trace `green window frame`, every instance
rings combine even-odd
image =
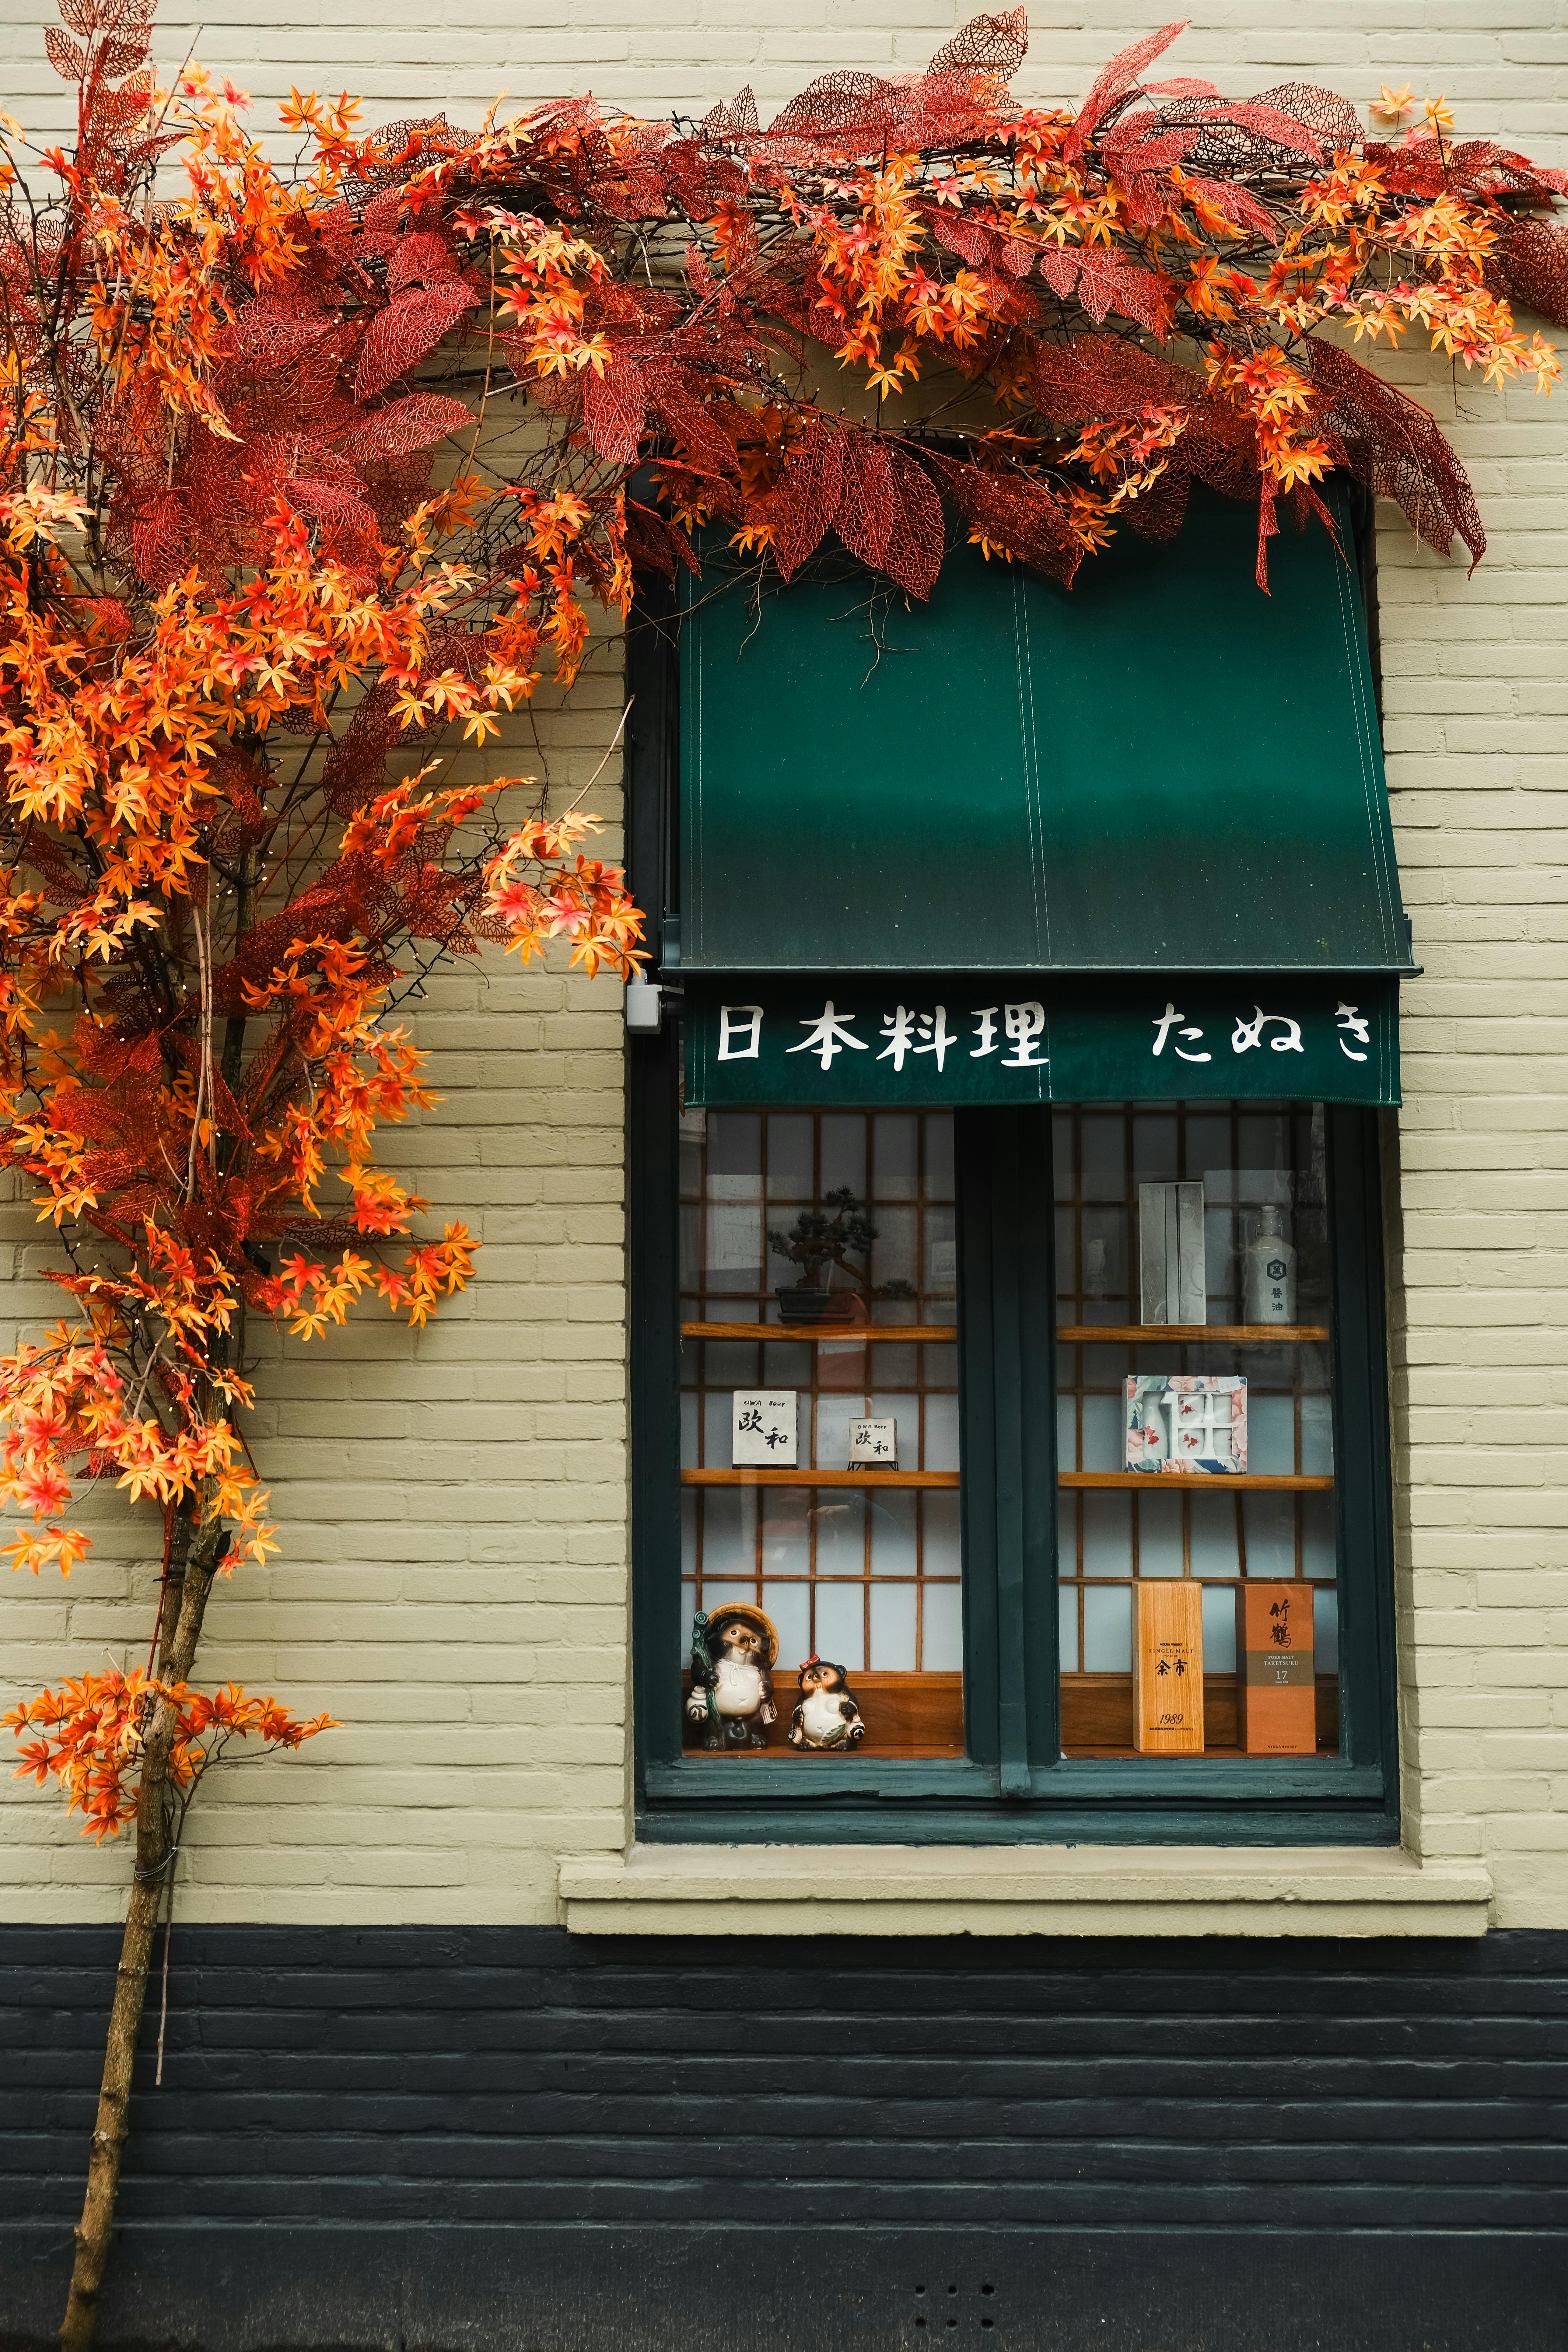
[[[1392,1483],[1384,1300],[1380,1112],[1337,1103],[1326,1109],[1331,1253],[1335,1513],[1341,1588],[1340,1753],[1330,1758],[1062,1758],[1057,1573],[1057,1380],[1051,1108],[966,1107],[955,1110],[966,1751],[963,1759],[816,1759],[806,1778],[788,1755],[736,1759],[681,1752],[679,1311],[674,1239],[679,1212],[679,1032],[672,1020],[658,1034],[628,1039],[634,1734],[637,1836],[646,1841],[740,1843],[1397,1843],[1399,1829],[1395,1718]],[[677,916],[673,776],[678,701],[668,614],[643,604],[631,639],[628,851],[631,884],[643,904]]]

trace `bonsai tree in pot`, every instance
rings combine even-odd
[[[821,1204],[802,1209],[787,1232],[770,1228],[767,1238],[773,1254],[802,1268],[795,1284],[775,1286],[783,1320],[799,1324],[853,1319],[857,1301],[863,1307],[873,1299],[912,1299],[917,1296],[911,1284],[900,1278],[872,1288],[868,1274],[870,1247],[879,1233],[867,1215],[864,1202],[847,1185],[826,1192]],[[835,1270],[845,1276],[845,1286],[834,1292]],[[849,1263],[852,1255],[866,1261],[860,1267]]]

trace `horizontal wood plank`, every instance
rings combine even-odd
[[[760,1466],[682,1469],[680,1481],[688,1486],[744,1486],[848,1487],[958,1488],[961,1474],[931,1471],[833,1470]]]
[[[830,1344],[953,1343],[957,1339],[957,1324],[879,1327],[849,1323],[815,1325],[710,1322],[682,1322],[679,1328],[683,1339],[823,1341]]]
[[[1141,1324],[1116,1326],[1064,1325],[1058,1328],[1057,1338],[1061,1344],[1124,1343],[1216,1343],[1243,1345],[1328,1342],[1329,1327],[1297,1325],[1232,1326]]]
[[[853,1759],[930,1758],[964,1754],[963,1678],[961,1671],[908,1672],[851,1670],[846,1679],[867,1727],[866,1738],[848,1752]],[[787,1737],[799,1693],[794,1668],[782,1660],[773,1670],[777,1722],[771,1727],[766,1749],[730,1751],[730,1759],[739,1765],[758,1757],[798,1759],[805,1770],[828,1759],[827,1752],[794,1748]],[[683,1716],[683,1748],[689,1753],[701,1752],[702,1726]],[[689,1670],[682,1677],[683,1696],[690,1692]]]
[[[1173,1473],[1128,1471],[1101,1473],[1059,1471],[1058,1485],[1065,1488],[1183,1488],[1310,1491],[1331,1490],[1335,1482],[1331,1475],[1181,1471]]]
[[[1133,1694],[1131,1675],[1067,1674],[1061,1677],[1061,1744],[1068,1756],[1133,1756]],[[1205,1755],[1241,1755],[1237,1675],[1231,1673],[1204,1675]],[[1339,1685],[1336,1675],[1320,1675],[1315,1679],[1318,1752],[1334,1754],[1339,1748]]]

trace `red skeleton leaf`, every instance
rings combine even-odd
[[[696,533],[786,581],[834,542],[908,597],[927,597],[955,541],[1069,583],[1117,530],[1173,535],[1194,481],[1257,509],[1258,586],[1279,520],[1327,524],[1317,485],[1338,470],[1394,501],[1433,548],[1486,545],[1466,473],[1427,411],[1372,372],[1359,348],[1421,344],[1494,383],[1557,378],[1552,346],[1515,324],[1514,300],[1568,324],[1564,176],[1385,90],[1368,136],[1346,100],[1298,82],[1236,100],[1194,79],[1146,79],[1182,26],[1154,32],[1109,63],[1079,108],[1025,107],[1007,87],[1026,47],[1024,10],[975,18],[916,76],[826,75],[763,129],[749,90],[691,129],[568,99],[463,131],[438,115],[360,131],[355,103],[294,92],[282,115],[299,160],[280,170],[245,129],[246,95],[190,65],[164,89],[150,69],[151,0],[65,0],[45,48],[79,100],[75,145],[41,151],[0,114],[0,738],[6,761],[0,875],[0,1150],[58,1241],[65,1317],[0,1362],[1,1478],[21,1522],[5,1547],[15,1569],[68,1575],[89,1547],[71,1507],[84,1479],[152,1505],[163,1567],[145,1667],[85,1674],[11,1710],[26,1775],[58,1787],[100,1840],[133,1828],[136,1861],[64,2343],[91,2342],[153,1930],[194,1790],[233,1742],[289,1750],[330,1727],[233,1686],[204,1696],[190,1683],[214,1580],[277,1548],[246,1432],[248,1326],[266,1317],[305,1342],[379,1303],[416,1327],[471,1278],[474,1244],[460,1223],[422,1237],[423,1203],[376,1162],[378,1130],[433,1101],[404,1011],[434,965],[495,943],[632,976],[643,926],[619,870],[584,854],[596,821],[512,778],[448,782],[443,762],[497,734],[544,677],[569,688],[588,649],[591,604],[625,620],[636,573],[697,569]]]

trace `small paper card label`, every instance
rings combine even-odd
[[[897,1423],[895,1418],[868,1418],[850,1420],[848,1460],[851,1467],[897,1468],[898,1465]]]
[[[732,1393],[732,1463],[734,1466],[797,1466],[797,1391],[737,1391]]]

